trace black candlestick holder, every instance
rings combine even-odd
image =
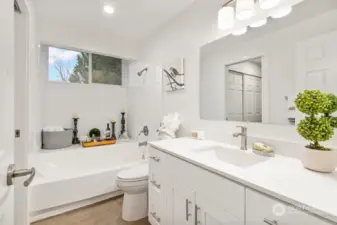
[[[121,112],[122,117],[121,120],[121,132],[119,136],[120,137],[123,135],[126,130],[125,129],[126,120],[125,119],[125,112]]]
[[[73,118],[74,127],[73,132],[73,137],[72,144],[77,145],[75,144],[80,144],[80,142],[78,138],[78,129],[77,127],[79,118]]]
[[[116,140],[117,139],[115,133],[115,126],[116,122],[115,121],[111,121],[111,138],[112,140]]]

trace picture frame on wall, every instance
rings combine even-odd
[[[173,60],[169,63],[163,67],[163,80],[164,88],[166,92],[172,92],[181,90],[185,89],[185,61],[183,57],[180,57]]]

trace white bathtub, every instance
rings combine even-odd
[[[107,198],[112,195],[120,194],[119,190],[116,184],[117,173],[122,169],[127,168],[142,162],[142,151],[135,141],[130,143],[122,143],[114,145],[90,148],[74,148],[59,150],[39,152],[30,157],[30,163],[37,169],[37,175],[30,187],[30,212],[33,221],[41,219],[71,210]]]

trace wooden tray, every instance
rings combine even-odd
[[[111,145],[116,143],[116,140],[103,140],[99,142],[82,142],[82,146],[85,147],[94,147],[98,146]]]

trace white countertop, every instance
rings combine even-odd
[[[150,145],[167,153],[187,161],[198,166],[251,188],[276,198],[327,219],[337,223],[337,171],[330,174],[315,173],[304,168],[298,159],[290,158],[277,155],[265,161],[246,168],[238,167],[210,157],[203,157],[192,151],[199,148],[205,148],[213,146],[229,146],[218,142],[203,140],[198,140],[187,138],[181,138],[179,139],[150,142]],[[246,154],[254,154],[250,150]],[[238,146],[236,150],[240,151]]]

